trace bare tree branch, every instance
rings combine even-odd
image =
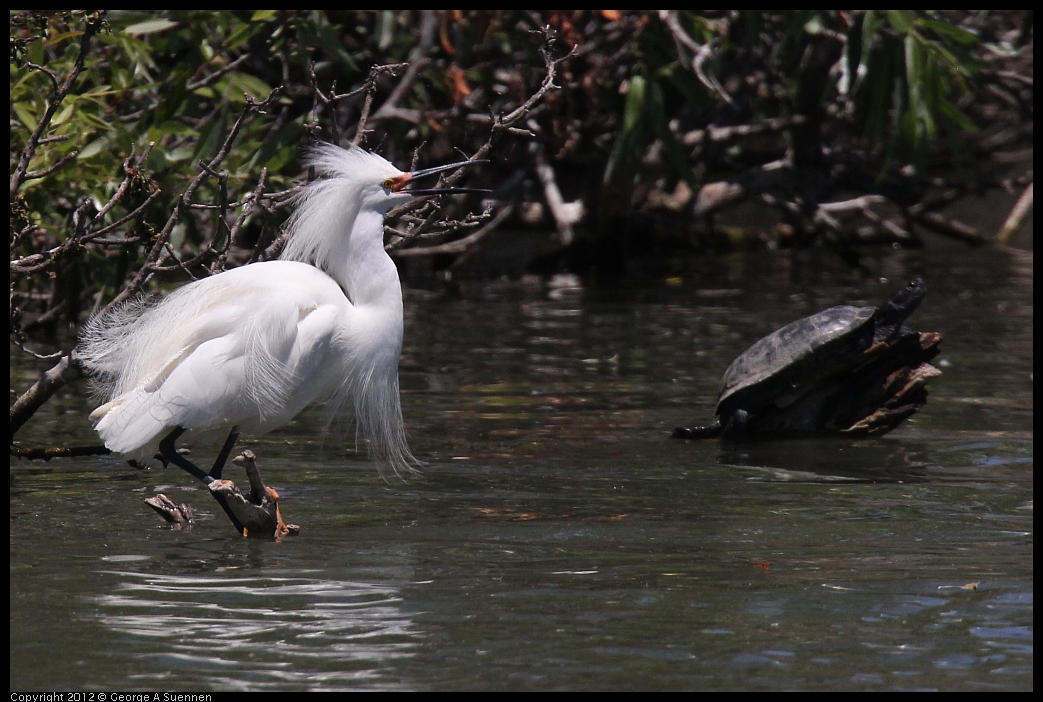
[[[176,224],[180,220],[182,209],[186,208],[197,188],[209,174],[217,169],[227,156],[231,146],[248,117],[254,113],[262,111],[273,102],[282,90],[282,85],[274,89],[264,101],[258,103],[248,96],[246,106],[233,126],[219,151],[191,181],[182,193],[164,227],[157,236],[156,240],[146,258],[146,262],[131,281],[105,308],[109,309],[122,303],[140,292],[145,284],[155,272],[160,271],[168,255],[166,244]]]
[[[439,22],[437,10],[422,10],[421,15],[420,36],[415,54],[405,75],[382,106],[377,111],[373,116],[373,121],[378,121],[387,118],[387,113],[391,112],[412,88],[420,73],[430,62],[428,55],[433,45]]]
[[[1023,192],[1021,196],[1011,211],[996,237],[999,242],[1005,244],[1019,227],[1031,208],[1033,203],[1033,184],[1030,182]]]
[[[659,17],[669,29],[675,41],[678,45],[678,55],[683,56],[682,46],[689,49],[693,54],[691,65],[693,71],[701,83],[717,95],[721,100],[730,105],[734,104],[733,100],[725,91],[716,78],[705,71],[705,62],[712,57],[712,44],[701,45],[696,43],[681,26],[677,10],[660,10],[658,13]]]
[[[62,357],[56,365],[44,373],[34,385],[17,399],[10,409],[10,440],[13,441],[14,436],[24,423],[55,393],[69,383],[83,377],[83,372],[73,353]]]
[[[439,245],[428,247],[418,247],[396,250],[395,255],[403,257],[414,256],[427,256],[439,254],[461,254],[468,251],[489,233],[495,230],[512,212],[513,206],[509,205],[504,207],[484,226],[467,237]]]
[[[21,153],[10,182],[10,198],[13,202],[21,186],[27,178],[28,168],[36,152],[42,137],[58,108],[67,96],[83,69],[92,38],[102,27],[105,11],[92,12],[88,19],[81,39],[79,52],[72,68],[60,86],[55,76],[51,71],[35,65],[50,78],[53,88],[53,93],[42,116],[34,129]]]

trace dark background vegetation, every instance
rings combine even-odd
[[[525,229],[548,232],[545,245],[519,265],[533,272],[566,271],[612,279],[631,259],[653,255],[706,255],[739,248],[827,247],[855,267],[865,246],[922,246],[925,229],[975,245],[1005,245],[1032,205],[1032,11],[716,11],[449,11],[128,11],[12,12],[10,16],[11,335],[21,354],[41,338],[59,339],[54,365],[32,389],[12,388],[12,435],[56,389],[82,374],[71,350],[74,336],[53,336],[115,301],[277,255],[292,195],[308,175],[301,172],[301,148],[318,139],[375,150],[404,170],[475,157],[492,161],[461,174],[469,186],[491,188],[495,197],[474,196],[402,207],[388,219],[387,244],[394,256],[429,262],[431,270],[451,271],[489,241]],[[952,201],[1000,188],[1019,196],[1017,205],[1000,231],[981,231],[944,213]],[[754,204],[772,214],[761,227],[724,226],[720,214]]]

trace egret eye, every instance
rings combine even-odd
[[[387,178],[382,183],[382,187],[386,189],[393,189],[395,182],[393,178]]]

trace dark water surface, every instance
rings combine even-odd
[[[1033,633],[1032,254],[960,248],[930,258],[899,252],[870,265],[889,281],[857,281],[830,261],[779,254],[717,258],[647,278],[636,270],[626,285],[566,278],[461,284],[457,294],[409,288],[402,380],[404,410],[414,452],[428,464],[421,477],[386,482],[336,438],[320,439],[321,409],[310,410],[280,432],[242,444],[257,453],[266,480],[280,490],[287,519],[302,525],[301,536],[279,542],[242,540],[188,476],[174,469],[134,470],[115,457],[11,463],[11,689],[20,690],[539,689],[1032,689]],[[926,275],[931,291],[911,325],[946,336],[927,408],[897,431],[880,439],[778,442],[737,448],[667,439],[670,428],[711,419],[718,379],[735,354],[780,325],[837,303],[878,303],[916,274]],[[93,442],[83,388],[77,388],[28,425],[19,438],[30,446]],[[162,525],[141,500],[159,490],[193,504],[202,516],[195,528],[181,532]],[[33,369],[20,366],[11,371],[18,390]]]

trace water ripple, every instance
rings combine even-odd
[[[338,689],[346,687],[386,688],[379,672],[382,664],[413,655],[422,635],[407,613],[402,611],[397,588],[383,584],[300,577],[236,577],[163,575],[108,571],[122,580],[112,592],[93,598],[100,609],[97,620],[108,629],[145,641],[134,650],[163,671],[142,678],[159,680],[171,670],[179,670],[179,677],[195,674],[220,689],[265,690],[290,685],[316,689]]]

